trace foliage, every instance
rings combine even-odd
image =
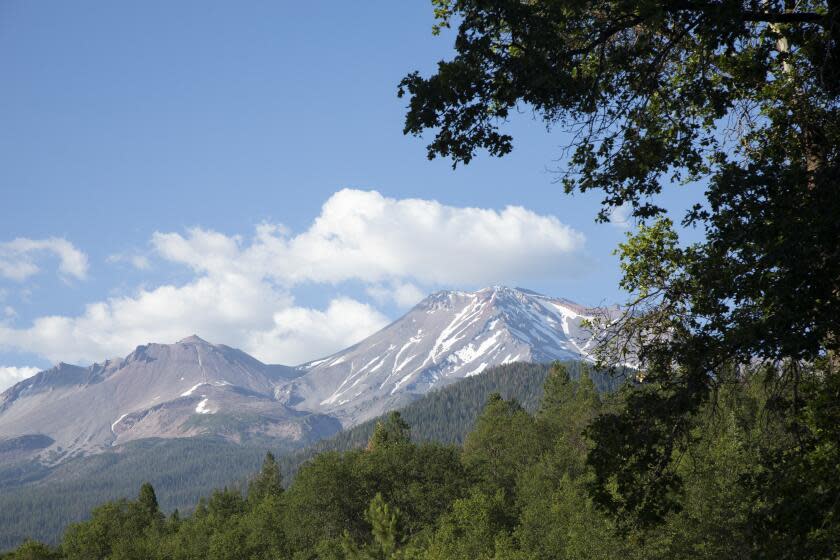
[[[373,542],[366,546],[362,547],[357,546],[350,537],[345,531],[342,546],[348,560],[388,560],[400,558],[398,551],[397,522],[399,511],[390,508],[380,493],[377,493],[365,513],[365,518],[370,525]]]
[[[376,421],[374,431],[368,443],[367,449],[371,451],[388,446],[404,444],[410,442],[410,426],[402,418],[398,411],[394,411],[389,414],[385,420]]]
[[[840,174],[840,3],[835,0],[744,0],[652,2],[636,0],[434,0],[437,32],[456,25],[453,58],[440,62],[431,77],[412,72],[401,81],[399,94],[410,96],[404,131],[408,134],[432,133],[427,155],[450,157],[455,165],[469,162],[480,149],[500,157],[511,151],[514,139],[501,129],[515,109],[529,108],[551,128],[564,128],[569,138],[561,180],[566,192],[598,190],[604,195],[598,219],[605,222],[616,207],[630,208],[639,226],[619,248],[624,274],[622,286],[630,295],[629,311],[617,324],[607,318],[600,346],[601,365],[639,363],[641,386],[627,391],[622,406],[607,413],[589,429],[595,447],[588,460],[597,475],[591,486],[595,500],[631,526],[661,524],[678,511],[688,482],[678,463],[694,442],[693,420],[722,387],[721,370],[766,365],[787,397],[770,403],[790,418],[785,431],[794,443],[789,451],[778,450],[755,457],[764,468],[753,479],[765,516],[755,522],[756,540],[769,544],[796,526],[799,555],[823,555],[836,543],[838,509],[836,477],[825,468],[834,457],[839,428],[830,402],[840,366],[840,275],[838,178]],[[658,195],[666,188],[700,189],[705,199],[687,210],[681,224],[701,229],[706,236],[692,245],[682,242]]]
[[[269,451],[265,457],[260,473],[250,481],[248,488],[248,497],[249,501],[258,503],[270,496],[278,497],[282,495],[283,490],[282,477],[279,466],[273,454]]]
[[[534,419],[516,401],[506,401],[497,393],[492,393],[489,398],[484,410],[476,422],[475,428],[468,436],[463,446],[462,458],[465,466],[473,479],[477,481],[491,495],[500,490],[502,496],[512,496],[518,473],[538,457],[544,447]]]
[[[747,486],[754,501],[759,504],[748,518],[769,558],[817,558],[830,557],[840,549],[840,481],[837,476],[837,467],[840,462],[840,438],[837,433],[840,422],[840,373],[831,360],[823,359],[799,372],[803,383],[782,388],[772,395],[769,405],[785,416],[778,431],[786,444],[761,448],[761,468],[750,474]]]
[[[549,372],[543,397],[534,416],[512,400],[491,394],[462,447],[397,438],[366,448],[321,453],[303,465],[287,489],[280,487],[278,463],[269,453],[248,486],[222,488],[201,499],[188,515],[161,516],[153,487],[144,484],[136,500],[115,500],[95,508],[89,520],[70,526],[56,549],[30,541],[0,559],[25,559],[270,560],[283,559],[471,560],[592,559],[665,560],[739,558],[837,558],[835,520],[822,518],[823,530],[804,534],[800,530],[815,523],[810,517],[824,509],[809,510],[807,505],[838,496],[827,487],[809,489],[787,486],[787,478],[772,492],[779,472],[765,468],[761,458],[772,454],[786,468],[836,469],[837,443],[824,438],[824,425],[838,420],[822,407],[803,410],[799,420],[808,426],[801,434],[811,451],[794,460],[787,407],[776,408],[775,401],[794,397],[763,369],[721,370],[719,389],[688,420],[692,440],[677,464],[683,490],[674,496],[678,506],[662,513],[662,522],[653,526],[617,520],[599,507],[586,490],[599,476],[586,459],[595,448],[587,433],[600,414],[624,408],[633,389],[611,394],[598,393],[585,367],[575,382],[562,364],[555,364]],[[778,508],[786,502],[767,498],[801,490],[801,510],[789,511]],[[408,429],[398,416],[380,422],[404,436]],[[761,522],[778,528],[771,539],[758,539],[767,532]],[[835,392],[820,397],[837,403]]]
[[[47,545],[32,540],[28,540],[23,543],[13,552],[1,557],[7,560],[60,560],[61,556],[58,552],[53,550]]]

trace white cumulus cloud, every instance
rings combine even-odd
[[[197,228],[189,230],[186,236],[176,233],[155,233],[152,243],[163,257],[206,272],[225,270],[234,262],[248,270],[258,270],[277,281],[289,285],[305,282],[335,283],[355,279],[373,283],[406,279],[425,284],[483,286],[488,284],[517,282],[524,279],[549,278],[557,274],[578,275],[586,269],[588,263],[582,254],[585,239],[583,234],[563,224],[555,216],[541,215],[521,207],[509,206],[502,210],[451,207],[429,200],[387,198],[377,192],[345,189],[336,193],[323,205],[321,213],[304,233],[291,237],[282,226],[267,224],[259,226],[253,242],[244,247],[242,238]]]
[[[326,313],[296,306],[289,294],[262,278],[229,271],[223,274],[204,275],[182,286],[164,285],[151,290],[142,289],[133,294],[87,305],[84,312],[77,316],[47,316],[38,318],[27,328],[16,328],[0,325],[0,346],[39,354],[53,361],[84,363],[125,355],[138,345],[149,342],[173,342],[193,333],[211,341],[239,347],[265,361],[295,364],[335,350],[360,339],[387,324],[386,318],[370,306],[342,299],[332,302]],[[330,325],[317,325],[319,320],[329,321]]]
[[[0,242],[0,276],[16,281],[23,281],[39,272],[37,261],[45,254],[51,254],[59,259],[59,270],[62,275],[79,279],[85,279],[88,269],[88,257],[67,240],[62,238],[52,237],[44,239],[17,238],[7,242]]]
[[[340,190],[325,202],[319,215],[306,230],[294,235],[281,225],[260,224],[252,236],[230,235],[196,227],[183,232],[155,232],[151,240],[152,251],[161,262],[189,267],[194,277],[182,284],[140,288],[133,293],[88,304],[77,316],[41,316],[25,327],[0,323],[0,348],[30,352],[52,360],[85,363],[128,354],[136,345],[148,342],[172,342],[194,333],[210,341],[236,346],[266,362],[293,364],[319,358],[353,344],[384,326],[388,319],[371,304],[392,302],[403,308],[417,303],[431,287],[480,286],[501,283],[525,283],[558,275],[579,275],[589,267],[583,253],[584,236],[553,217],[514,206],[500,210],[452,207],[430,200],[389,198],[372,191]],[[320,309],[298,304],[293,297],[295,287],[304,284],[328,284],[336,292],[347,282],[361,283],[372,303],[336,295]],[[121,256],[112,261],[129,260]]]
[[[387,324],[387,318],[367,304],[348,298],[337,298],[330,302],[327,309],[323,311],[298,307],[292,307],[281,310],[274,314],[274,326],[269,330],[255,333],[247,343],[248,347],[262,349],[261,354],[267,361],[298,364],[316,358],[325,356],[358,342],[362,337],[358,333],[372,334]]]
[[[372,297],[377,303],[382,304],[392,302],[401,308],[408,308],[420,302],[427,294],[413,283],[395,282],[388,285],[376,284],[366,287],[366,293]]]

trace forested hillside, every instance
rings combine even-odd
[[[201,438],[197,439],[147,440],[129,443],[115,452],[71,460],[52,470],[28,465],[0,472],[0,550],[15,546],[28,536],[54,544],[68,523],[83,520],[95,506],[109,500],[132,496],[144,481],[152,482],[163,512],[191,510],[201,496],[218,487],[242,485],[246,477],[258,468],[266,451],[270,450],[277,456],[286,480],[290,480],[301,463],[324,451],[340,451],[365,446],[377,421],[370,421],[298,453],[286,454],[268,439],[261,445],[238,445],[218,439]],[[403,417],[414,426],[412,436],[415,441],[434,441],[444,443],[461,443],[490,394],[496,392],[522,403],[527,410],[533,411],[537,408],[548,367],[544,365],[517,363],[495,368],[425,396],[403,410]],[[573,377],[577,375],[578,364],[567,363]],[[39,473],[40,480],[31,484],[32,473]],[[30,477],[21,479],[22,472]]]
[[[111,501],[94,509],[91,520],[69,526],[56,549],[29,541],[3,560],[36,559],[189,559],[228,560],[281,558],[308,559],[590,559],[623,558],[643,560],[813,557],[830,549],[837,537],[829,533],[813,534],[803,543],[775,533],[766,519],[774,504],[754,500],[767,482],[756,458],[762,453],[783,450],[790,444],[782,416],[771,414],[764,405],[774,392],[765,384],[767,371],[725,373],[721,391],[690,420],[693,442],[680,463],[672,497],[679,506],[663,512],[660,524],[642,525],[625,516],[612,516],[596,506],[588,492],[594,480],[588,427],[603,413],[621,409],[636,388],[601,394],[586,372],[575,382],[560,363],[550,371],[535,414],[496,393],[490,394],[477,420],[460,445],[411,441],[410,432],[421,433],[396,412],[377,423],[364,448],[320,453],[304,464],[286,489],[276,460],[268,454],[258,474],[245,486],[220,489],[201,499],[192,514],[162,512],[152,485],[143,484],[136,499]]]
[[[516,363],[493,368],[482,374],[465,379],[442,390],[433,392],[401,410],[402,417],[412,426],[412,439],[417,442],[430,441],[449,444],[461,444],[477,418],[491,393],[497,392],[507,399],[514,399],[530,412],[536,411],[542,396],[543,386],[549,367],[542,364]],[[315,444],[303,452],[293,455],[297,457],[309,457],[322,451],[340,451],[362,447],[367,444],[379,419],[375,419],[343,432],[331,438]],[[596,376],[596,384],[600,390],[607,390],[615,384],[614,380],[601,376]],[[573,379],[579,376],[581,365],[576,362],[564,362]],[[288,464],[294,465],[297,461]]]

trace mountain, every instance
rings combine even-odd
[[[37,458],[48,466],[73,456],[100,452],[145,438],[180,438],[213,435],[238,443],[261,439],[283,442],[288,447],[300,447],[409,403],[432,390],[481,373],[490,367],[515,362],[542,363],[558,359],[590,359],[592,339],[582,322],[605,310],[586,308],[564,299],[547,297],[527,290],[493,286],[476,292],[445,291],[431,295],[398,320],[355,345],[326,358],[295,367],[265,364],[241,351],[192,336],[173,344],[146,344],[125,357],[86,367],[60,364],[10,388],[0,396],[0,465]]]
[[[582,323],[600,313],[614,313],[618,310],[587,308],[564,299],[548,297],[528,290],[503,287],[492,287],[473,292],[444,291],[431,295],[398,320],[354,346],[326,358],[299,366],[306,372],[278,389],[278,396],[283,402],[300,410],[315,411],[338,418],[346,428],[402,406],[433,389],[484,372],[488,367],[520,361],[539,363],[568,359],[591,359],[592,337]]]
[[[187,511],[214,488],[235,486],[257,471],[267,450],[274,452],[282,467],[284,480],[289,483],[301,464],[323,451],[343,451],[364,446],[373,431],[374,419],[298,451],[283,453],[283,449],[268,445],[266,441],[237,444],[219,438],[205,437],[137,440],[97,455],[76,457],[49,468],[34,464],[26,465],[25,469],[0,466],[0,551],[16,546],[28,537],[55,543],[68,524],[84,519],[95,506],[109,500],[135,496],[142,482],[152,482],[162,508],[168,512],[177,508],[182,512]],[[402,417],[411,425],[412,438],[418,441],[436,441],[442,443],[461,443],[492,392],[499,392],[506,398],[516,399],[530,412],[538,406],[548,369],[545,365],[516,363],[487,369],[484,373],[431,392],[401,410]],[[573,379],[579,370],[573,362],[568,365]]]
[[[134,440],[152,437],[166,438],[216,434],[235,440],[264,436],[284,439],[302,444],[330,435],[339,429],[338,422],[327,416],[294,410],[275,401],[274,388],[301,373],[300,369],[264,364],[241,351],[222,345],[213,345],[194,335],[174,344],[151,344],[140,346],[126,357],[83,368],[62,363],[14,386],[0,396],[0,435],[0,461],[6,449],[15,452],[18,459],[29,453],[37,454],[46,462],[54,462],[76,454],[96,452]]]

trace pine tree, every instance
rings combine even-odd
[[[377,422],[374,432],[369,441],[367,448],[370,451],[387,446],[399,444],[405,444],[410,442],[410,426],[402,418],[399,412],[393,411],[387,416],[386,420]]]
[[[399,552],[397,551],[398,539],[397,531],[399,512],[396,508],[391,508],[383,498],[381,493],[377,493],[371,502],[365,513],[365,518],[371,526],[371,533],[374,541],[369,545],[362,547],[357,546],[350,537],[349,533],[345,531],[342,543],[342,547],[348,560],[389,560],[399,558]]]
[[[559,362],[553,362],[545,382],[542,400],[536,418],[554,435],[559,429],[558,423],[561,419],[561,413],[573,399],[575,391],[566,366]]]
[[[515,400],[505,401],[499,393],[492,393],[472,432],[468,434],[463,448],[462,459],[469,472],[483,483],[486,491],[491,493],[499,489],[504,490],[507,495],[511,495],[518,475],[523,468],[537,459],[544,445],[535,421]]]
[[[266,496],[279,496],[283,493],[282,478],[279,466],[275,458],[271,452],[267,452],[260,472],[250,483],[248,489],[248,499],[253,503],[263,500]]]
[[[154,488],[150,483],[147,482],[142,484],[140,490],[137,502],[141,508],[141,511],[148,514],[150,518],[156,517],[160,513],[159,506]]]
[[[129,509],[129,513],[131,521],[138,530],[144,530],[149,527],[156,529],[161,529],[165,520],[165,516],[160,509],[155,490],[151,484],[147,482],[142,484],[136,501],[130,504]]]
[[[558,475],[567,474],[574,478],[583,473],[590,443],[586,435],[586,431],[591,422],[600,412],[602,408],[601,398],[590,375],[589,367],[582,363],[578,381],[573,383],[562,365],[556,364],[547,379],[541,407],[538,413],[538,421],[551,452],[546,458]]]

